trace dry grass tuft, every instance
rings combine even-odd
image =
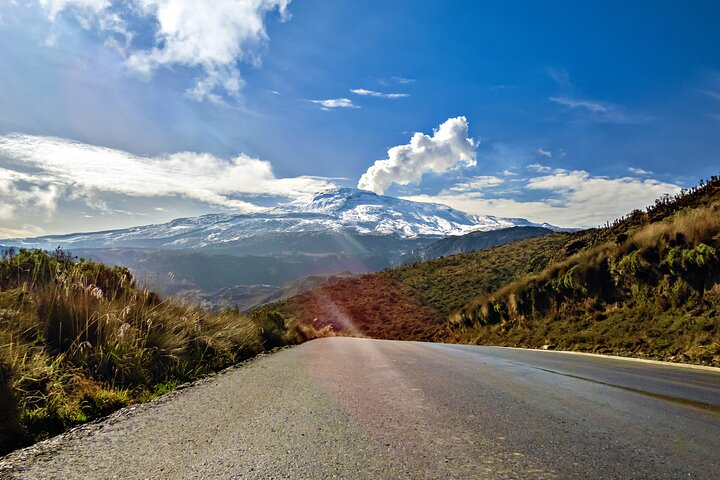
[[[0,413],[7,424],[0,435],[0,451],[6,451],[62,431],[71,426],[105,415],[122,406],[150,398],[180,383],[239,362],[267,349],[303,340],[314,332],[299,331],[276,312],[266,311],[247,316],[232,310],[210,313],[194,306],[161,298],[152,292],[137,287],[128,269],[75,260],[60,252],[21,251],[6,253],[0,261]]]
[[[607,242],[588,248],[533,275],[527,276],[471,302],[451,314],[448,321],[454,340],[538,347],[545,345],[568,349],[598,350],[720,365],[720,327],[717,316],[718,304],[715,294],[720,277],[720,202],[706,206],[680,212],[661,221],[649,224],[624,237],[621,243]]]

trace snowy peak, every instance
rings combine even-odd
[[[492,230],[514,226],[538,225],[523,219],[509,219],[490,216],[477,216],[464,213],[445,205],[410,201],[376,194],[370,191],[351,188],[338,188],[317,193],[310,197],[296,201],[278,208],[275,212],[294,213],[309,213],[325,215],[335,218],[340,224],[355,229],[361,233],[396,234],[404,237],[460,235],[479,230]]]
[[[300,199],[278,208],[278,210],[326,214],[335,214],[343,210],[351,209],[358,205],[381,205],[386,197],[375,194],[374,192],[352,188],[337,188],[316,193],[311,196]]]
[[[380,195],[368,191],[351,188],[338,188],[319,193],[257,214],[215,214],[173,220],[165,223],[112,231],[8,240],[2,243],[12,245],[53,249],[57,246],[80,248],[102,248],[127,247],[192,249],[210,247],[221,247],[232,244],[246,243],[252,239],[303,234],[348,234],[395,236],[404,238],[457,236],[476,231],[486,231],[515,226],[542,226],[523,219],[515,219],[469,215],[444,205],[417,202]]]

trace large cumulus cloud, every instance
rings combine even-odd
[[[468,122],[464,116],[448,119],[435,130],[432,136],[418,132],[414,134],[408,144],[396,146],[389,149],[387,159],[376,161],[359,180],[358,187],[381,194],[393,183],[403,185],[419,182],[425,173],[442,173],[464,166],[472,166],[476,165],[475,156],[475,141],[468,136]]]

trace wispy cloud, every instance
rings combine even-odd
[[[541,147],[539,149],[538,147],[537,153],[539,156],[547,158],[552,158],[553,156],[552,152],[548,150],[546,150]]]
[[[531,170],[532,171],[540,173],[544,173],[552,171],[552,168],[548,166],[538,163],[535,163],[527,165],[527,169]]]
[[[401,84],[406,84],[413,83],[417,80],[410,78],[408,78],[400,76],[394,76],[390,78],[395,82]]]
[[[545,70],[546,75],[551,79],[559,86],[563,87],[567,87],[571,85],[570,77],[569,73],[566,68],[562,67],[558,67],[548,66]]]
[[[633,174],[645,176],[654,174],[653,173],[652,171],[651,171],[636,167],[628,167],[628,171]]]
[[[452,192],[453,193],[477,191],[482,191],[486,189],[496,187],[503,184],[506,181],[500,177],[484,175],[486,176],[477,176],[466,179],[465,181],[456,183],[441,192],[440,194]]]
[[[597,113],[606,113],[611,111],[615,108],[612,105],[592,100],[575,99],[567,97],[550,97],[549,100],[558,104],[574,109],[582,109]]]
[[[582,99],[563,96],[551,96],[548,100],[571,110],[586,114],[585,119],[608,123],[629,124],[646,122],[652,119],[650,116],[627,112],[623,107],[609,103],[591,99]]]
[[[54,210],[59,200],[64,199],[84,202],[91,209],[104,211],[117,209],[97,201],[98,195],[109,194],[131,198],[148,198],[170,197],[193,200],[208,205],[230,209],[241,212],[253,212],[265,209],[249,201],[259,196],[274,196],[294,198],[334,186],[329,179],[314,177],[279,178],[274,175],[271,163],[241,154],[232,158],[221,158],[208,153],[183,152],[154,156],[137,155],[122,151],[76,142],[61,138],[13,134],[0,137],[0,158],[4,166],[0,170],[0,205],[6,205],[0,212],[0,219],[18,219],[19,212],[26,208],[34,215],[39,217]]]
[[[368,96],[381,98],[392,99],[405,98],[411,95],[404,93],[386,93],[365,89],[359,88],[361,89],[350,89],[351,92],[357,95],[364,96]]]
[[[337,98],[335,99],[313,100],[309,100],[311,103],[319,105],[323,110],[328,110],[340,108],[361,108],[360,106],[353,104],[352,100],[345,98]]]

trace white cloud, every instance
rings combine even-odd
[[[548,158],[552,158],[553,157],[553,153],[551,151],[540,148],[542,147],[538,148],[537,153],[540,156]]]
[[[178,65],[203,68],[205,75],[188,93],[190,97],[199,100],[207,98],[214,102],[218,102],[217,90],[223,90],[231,96],[238,95],[242,82],[236,64],[239,60],[259,64],[258,47],[268,40],[265,25],[265,15],[277,9],[285,19],[289,0],[215,0],[211,2],[199,2],[188,0],[136,0],[141,12],[157,20],[156,45],[153,49],[132,52],[127,61],[130,68],[142,74],[149,74],[157,68]]]
[[[642,169],[642,168],[633,167],[629,167],[628,170],[631,173],[638,175],[646,176],[647,175],[651,175],[654,173],[651,171]]]
[[[282,19],[290,18],[286,8],[292,0],[214,0],[210,2],[200,2],[192,0],[127,0],[127,9],[119,9],[108,0],[38,0],[50,19],[54,20],[64,10],[71,12],[85,29],[90,29],[94,25],[101,31],[122,34],[125,38],[125,47],[121,49],[126,56],[126,65],[133,71],[148,78],[157,69],[178,66],[200,69],[203,73],[194,86],[187,91],[188,97],[199,101],[208,100],[214,103],[223,103],[223,96],[237,97],[243,85],[237,62],[244,62],[259,66],[261,50],[268,40],[264,19],[268,13],[277,11]],[[130,44],[132,37],[121,14],[134,15],[144,20],[154,30],[154,47],[146,49],[135,49]],[[109,38],[108,43],[117,47],[117,42]]]
[[[468,135],[468,124],[466,118],[461,116],[447,120],[435,130],[432,137],[419,132],[415,133],[408,144],[393,147],[388,150],[388,158],[376,161],[359,180],[358,187],[381,194],[393,183],[404,185],[419,182],[425,172],[441,173],[464,166],[472,166],[476,165],[475,156],[475,143]]]
[[[503,179],[495,176],[477,176],[470,178],[465,181],[454,184],[443,192],[458,192],[481,191],[487,188],[491,188],[505,183]]]
[[[54,212],[57,200],[62,191],[61,187],[45,179],[39,184],[35,184],[31,175],[0,167],[0,220],[8,220],[14,218],[26,208],[38,208],[48,215]]]
[[[611,105],[592,100],[574,99],[567,97],[550,97],[549,99],[553,102],[567,107],[573,109],[583,109],[597,113],[606,113],[614,109]]]
[[[647,122],[653,120],[653,117],[641,114],[628,112],[621,106],[595,100],[587,99],[580,99],[561,96],[554,96],[549,98],[550,101],[568,108],[570,110],[575,111],[579,114],[584,114],[584,119],[605,123],[628,124],[634,124]]]
[[[357,105],[353,104],[351,99],[346,98],[339,98],[335,99],[315,100],[310,100],[310,102],[315,104],[320,105],[323,110],[328,110],[336,108],[361,108]]]
[[[89,15],[97,16],[110,7],[110,0],[38,0],[40,5],[44,9],[51,20],[55,20],[58,15],[65,9],[74,9],[77,14],[77,12]]]
[[[537,163],[533,163],[533,164],[526,165],[528,169],[539,173],[546,173],[552,171],[552,168],[548,166],[541,164]]]
[[[460,193],[442,192],[438,196],[423,195],[405,198],[412,200],[442,203],[467,212],[477,214],[486,214],[509,217],[522,217],[538,222],[545,222],[568,227],[584,227],[600,225],[626,214],[634,209],[645,207],[664,194],[674,194],[680,191],[680,186],[655,180],[631,177],[611,178],[594,176],[585,171],[554,170],[553,174],[530,178],[523,188],[530,192],[535,192],[541,196],[538,200],[522,201],[511,198],[484,198],[483,192],[470,192]]]
[[[0,137],[0,158],[4,159],[5,168],[0,169],[0,203],[14,206],[11,211],[3,210],[3,215],[17,217],[17,209],[27,206],[33,206],[47,212],[54,209],[60,197],[71,200],[82,199],[94,210],[111,211],[109,207],[97,199],[100,194],[109,193],[133,197],[180,197],[242,212],[260,211],[264,208],[237,197],[270,195],[292,198],[332,187],[333,183],[324,178],[310,177],[276,178],[269,162],[242,155],[229,159],[222,159],[207,153],[183,152],[152,157],[135,155],[122,151],[74,142],[60,138],[12,134]]]
[[[392,79],[395,82],[401,84],[407,84],[415,82],[415,79],[403,77],[401,76],[393,76]]]
[[[363,96],[368,96],[382,98],[391,99],[395,99],[408,97],[411,95],[404,93],[385,93],[371,90],[363,89],[351,89],[350,91],[355,94]]]
[[[69,12],[86,31],[93,27],[112,36],[106,41],[107,45],[117,44],[117,40],[112,35],[117,34],[125,38],[123,43],[127,46],[134,36],[128,31],[126,22],[117,12],[113,11],[113,3],[109,0],[37,0],[51,21],[55,21],[63,11]],[[57,46],[59,41],[57,32],[52,32],[45,42],[45,46],[53,48]]]

